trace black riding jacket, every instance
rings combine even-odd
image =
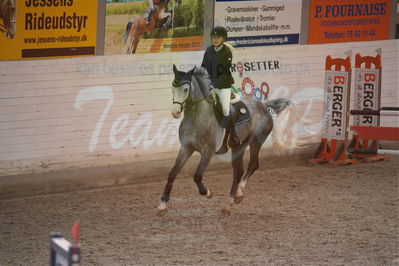
[[[213,46],[209,46],[206,50],[203,58],[202,67],[206,68],[209,74],[211,80],[211,84],[216,88],[222,89],[223,88],[230,88],[234,84],[234,80],[230,70],[232,63],[232,53],[230,49],[225,45],[217,52],[216,52]]]

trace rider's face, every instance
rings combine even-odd
[[[218,47],[223,43],[225,39],[224,38],[224,37],[219,36],[215,35],[213,36],[212,37],[212,42],[213,46]]]

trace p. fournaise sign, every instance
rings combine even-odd
[[[309,32],[309,43],[315,44],[318,43],[325,43],[348,42],[358,41],[385,40],[389,38],[389,34],[391,10],[391,0],[312,0],[310,9]]]

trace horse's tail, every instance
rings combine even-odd
[[[277,99],[267,102],[267,106],[272,114],[273,118],[273,129],[271,133],[272,141],[273,145],[273,149],[276,154],[281,154],[285,150],[290,150],[297,147],[297,139],[295,134],[292,134],[293,124],[294,126],[296,112],[295,111],[295,107],[290,100],[282,98],[281,99]]]
[[[130,31],[131,31],[132,26],[134,22],[130,21],[127,24],[125,32],[123,36],[124,43],[126,43],[127,40],[129,36]]]
[[[277,115],[281,113],[286,107],[291,106],[292,106],[292,104],[290,100],[282,98],[273,100],[267,102],[267,107],[271,108],[273,112],[277,114]]]

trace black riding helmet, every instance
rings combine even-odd
[[[215,26],[211,32],[211,37],[215,36],[219,36],[224,38],[227,39],[227,32],[225,28],[220,26],[216,26],[216,28]]]

